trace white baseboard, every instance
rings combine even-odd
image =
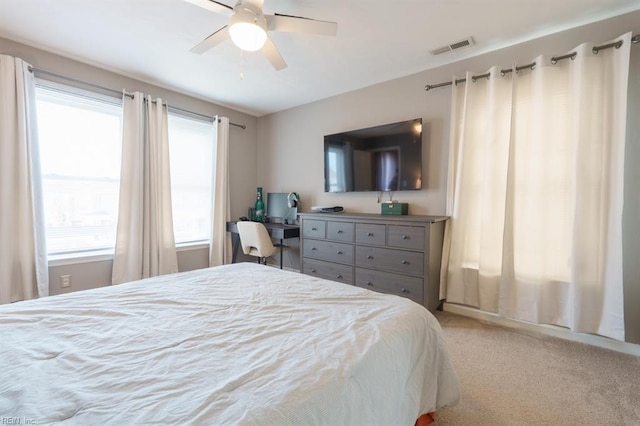
[[[535,324],[517,320],[501,317],[496,314],[465,306],[448,303],[444,302],[443,307],[444,311],[476,319],[483,320],[498,325],[519,330],[542,334],[563,339],[587,344],[636,356],[640,356],[640,346],[632,343],[623,342],[596,335],[580,333],[574,333],[567,329],[553,325]]]

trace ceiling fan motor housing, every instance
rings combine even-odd
[[[243,50],[250,51],[257,51],[263,47],[267,38],[267,23],[261,9],[250,3],[244,3],[240,1],[234,8],[234,13],[230,19],[229,24],[229,34],[234,43]]]

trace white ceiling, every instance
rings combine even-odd
[[[264,0],[264,14],[277,13],[338,22],[337,37],[286,33],[270,34],[288,65],[285,70],[275,71],[260,52],[243,54],[228,40],[199,56],[188,50],[226,23],[228,18],[197,7],[182,0],[0,0],[0,36],[57,53],[74,59],[258,116],[274,112],[414,73],[541,36],[639,9],[639,0]],[[470,37],[477,43],[472,47],[438,56],[429,55],[430,50]],[[236,0],[218,0],[232,7]]]

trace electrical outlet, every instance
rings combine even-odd
[[[60,277],[60,284],[61,288],[71,287],[71,276],[69,275],[63,275],[61,276]]]

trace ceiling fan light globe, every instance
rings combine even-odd
[[[261,49],[265,44],[267,37],[266,31],[258,25],[252,22],[234,22],[229,28],[229,34],[234,44],[243,50],[253,52]]]

